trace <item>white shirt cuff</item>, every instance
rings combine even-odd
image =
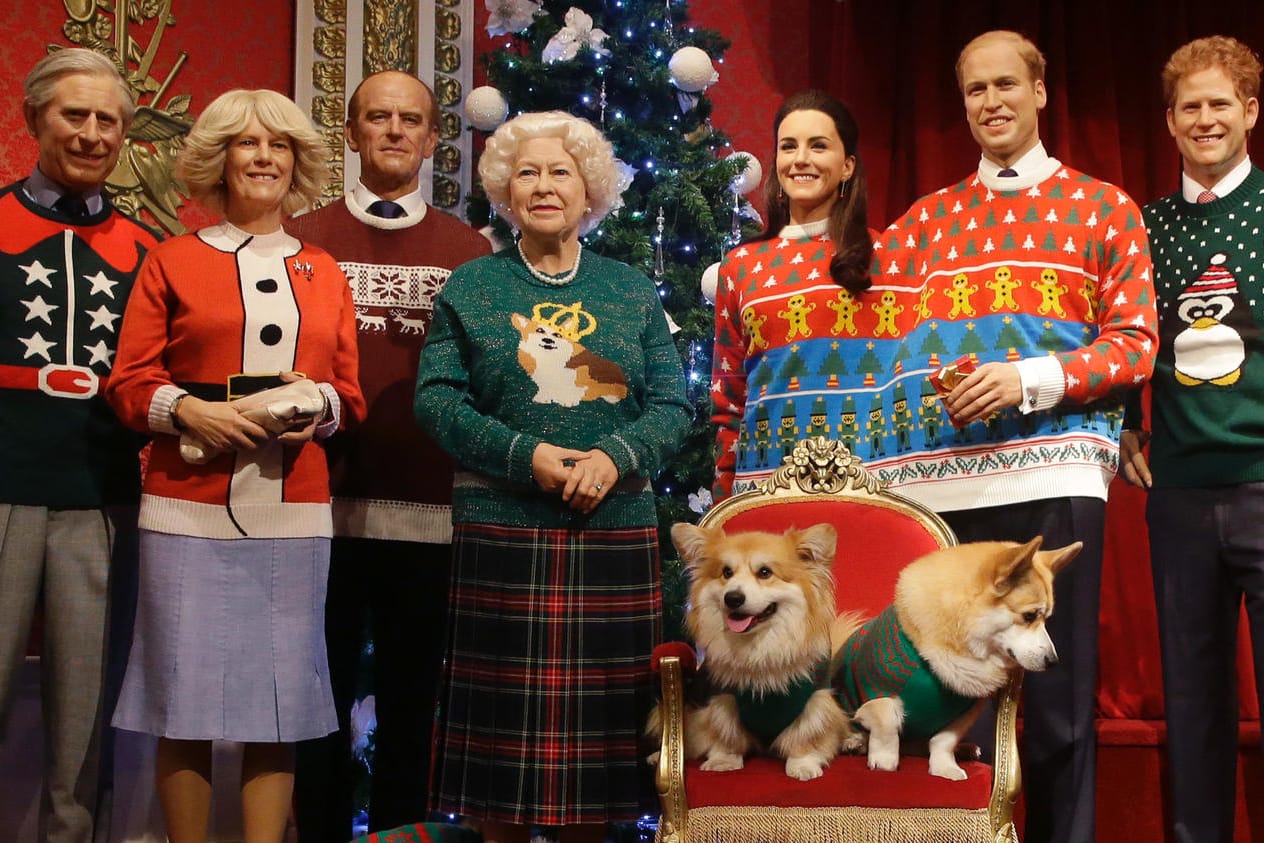
[[[1023,398],[1018,407],[1023,415],[1051,408],[1059,404],[1065,393],[1065,376],[1060,362],[1055,356],[1049,356],[1025,358],[1013,363],[1019,371]]]

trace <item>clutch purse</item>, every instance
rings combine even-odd
[[[249,394],[232,401],[233,405],[247,418],[268,430],[270,434],[279,435],[323,413],[325,409],[325,398],[315,383],[309,379],[302,379]],[[179,450],[183,460],[191,464],[204,464],[222,452],[206,444],[188,431],[181,433]]]

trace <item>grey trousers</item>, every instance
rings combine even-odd
[[[49,843],[91,843],[100,806],[102,729],[107,711],[104,692],[111,558],[117,540],[135,536],[135,506],[111,512],[101,508],[57,509],[0,503],[0,724],[7,712],[17,671],[24,658],[36,607],[42,598],[44,615],[40,678],[44,729],[44,781],[39,820],[39,841]]]

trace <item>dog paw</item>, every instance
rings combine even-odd
[[[656,751],[647,756],[646,763],[650,766],[657,766],[660,756],[660,752]]]
[[[930,761],[929,768],[931,774],[951,781],[963,781],[968,777],[967,773],[957,764],[952,759],[944,760],[932,758]]]
[[[818,778],[823,775],[823,766],[814,758],[792,758],[787,760],[785,768],[787,776],[802,781],[806,781]]]
[[[875,749],[871,742],[868,755],[868,766],[870,769],[891,772],[898,770],[899,756],[898,751],[893,751],[879,750]]]
[[[865,752],[868,744],[867,733],[859,732],[854,732],[843,739],[840,750],[843,754],[859,754]]]
[[[716,753],[708,756],[706,760],[701,764],[700,768],[705,771],[716,771],[718,772],[739,770],[743,768],[744,762],[742,756],[729,754]]]

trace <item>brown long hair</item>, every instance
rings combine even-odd
[[[809,89],[791,95],[783,101],[773,120],[773,137],[775,150],[780,124],[791,112],[812,110],[823,113],[830,117],[847,154],[855,158],[854,174],[846,184],[845,194],[832,206],[827,233],[834,246],[834,255],[830,263],[830,274],[835,282],[855,295],[871,287],[870,273],[873,254],[873,244],[867,226],[867,186],[863,165],[858,152],[859,129],[849,109],[837,99],[824,91]],[[788,200],[781,189],[774,164],[773,173],[765,180],[766,226],[762,233],[750,239],[754,242],[777,237],[790,220]]]

